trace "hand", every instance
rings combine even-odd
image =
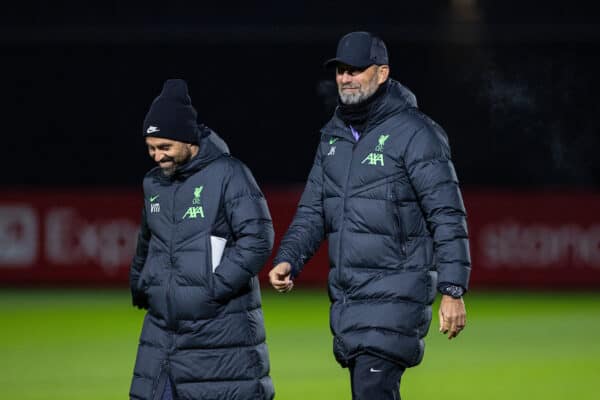
[[[458,335],[464,328],[466,324],[466,311],[464,302],[462,298],[456,299],[447,295],[443,295],[442,298],[439,310],[440,332],[444,334],[448,333],[448,339],[452,339],[458,336]]]
[[[294,284],[290,276],[292,268],[290,263],[286,262],[281,262],[274,267],[269,273],[269,279],[272,286],[279,292],[283,293],[292,290]]]
[[[132,304],[138,308],[139,309],[146,309],[146,311],[149,307],[148,300],[146,294],[142,292],[138,292],[136,291],[132,293]]]

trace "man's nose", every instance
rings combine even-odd
[[[153,157],[154,161],[158,163],[163,157],[162,153],[157,151],[157,152],[154,153]]]
[[[349,72],[345,71],[342,75],[342,82],[345,83],[350,83],[352,80],[352,76]]]

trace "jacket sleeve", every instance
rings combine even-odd
[[[274,265],[284,262],[289,262],[292,267],[292,276],[295,277],[300,273],[304,265],[314,254],[318,249],[324,237],[323,189],[323,174],[321,160],[321,155],[318,150],[304,190],[292,222],[282,240],[276,256],[274,260]]]
[[[471,267],[465,209],[458,184],[458,179],[451,158],[447,136],[440,126],[434,123],[423,127],[415,132],[409,142],[404,157],[409,176],[429,229],[433,237],[438,276],[438,281],[462,286],[467,290]]]
[[[213,276],[214,297],[218,301],[226,300],[234,295],[242,288],[247,285],[251,278],[257,275],[264,265],[271,253],[274,239],[274,232],[271,218],[265,198],[247,167],[239,162],[233,165],[232,172],[224,186],[223,205],[226,217],[233,234],[234,245],[225,252],[221,261]]]
[[[139,288],[139,279],[147,257],[149,243],[151,236],[151,232],[147,224],[145,206],[142,211],[142,217],[137,242],[136,251],[130,267],[130,286],[132,297],[132,304],[139,308],[148,309],[148,304],[147,297],[144,291]]]

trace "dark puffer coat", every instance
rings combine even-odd
[[[270,254],[274,236],[271,218],[264,198],[250,172],[241,162],[230,156],[223,141],[214,133],[201,135],[199,153],[167,179],[158,168],[151,170],[144,179],[144,213],[137,251],[131,267],[130,281],[134,305],[149,309],[144,320],[130,393],[132,399],[159,399],[168,377],[172,383],[177,400],[216,399],[273,399],[274,392],[269,373],[269,363],[257,274]],[[214,272],[211,257],[211,235],[225,238],[227,242],[222,260]]]
[[[414,95],[399,83],[391,80],[380,102],[376,102],[370,112],[366,128],[358,142],[354,138],[348,126],[336,115],[324,126],[316,157],[294,219],[282,241],[274,264],[287,260],[292,264],[293,275],[297,275],[305,263],[314,253],[325,236],[328,240],[330,267],[329,277],[330,323],[334,339],[334,355],[344,367],[351,358],[363,353],[370,353],[409,367],[421,362],[424,352],[424,338],[429,329],[437,282],[453,283],[467,288],[470,270],[466,216],[445,132],[442,128],[417,109]]]

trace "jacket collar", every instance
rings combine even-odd
[[[371,110],[368,119],[366,132],[359,132],[363,135],[386,120],[393,115],[401,112],[408,108],[417,108],[417,103],[416,96],[406,87],[391,78],[388,87],[381,100],[376,103]],[[325,124],[321,130],[322,134],[326,134],[330,136],[335,136],[353,141],[355,141],[348,126],[339,117],[335,111],[333,117]]]

